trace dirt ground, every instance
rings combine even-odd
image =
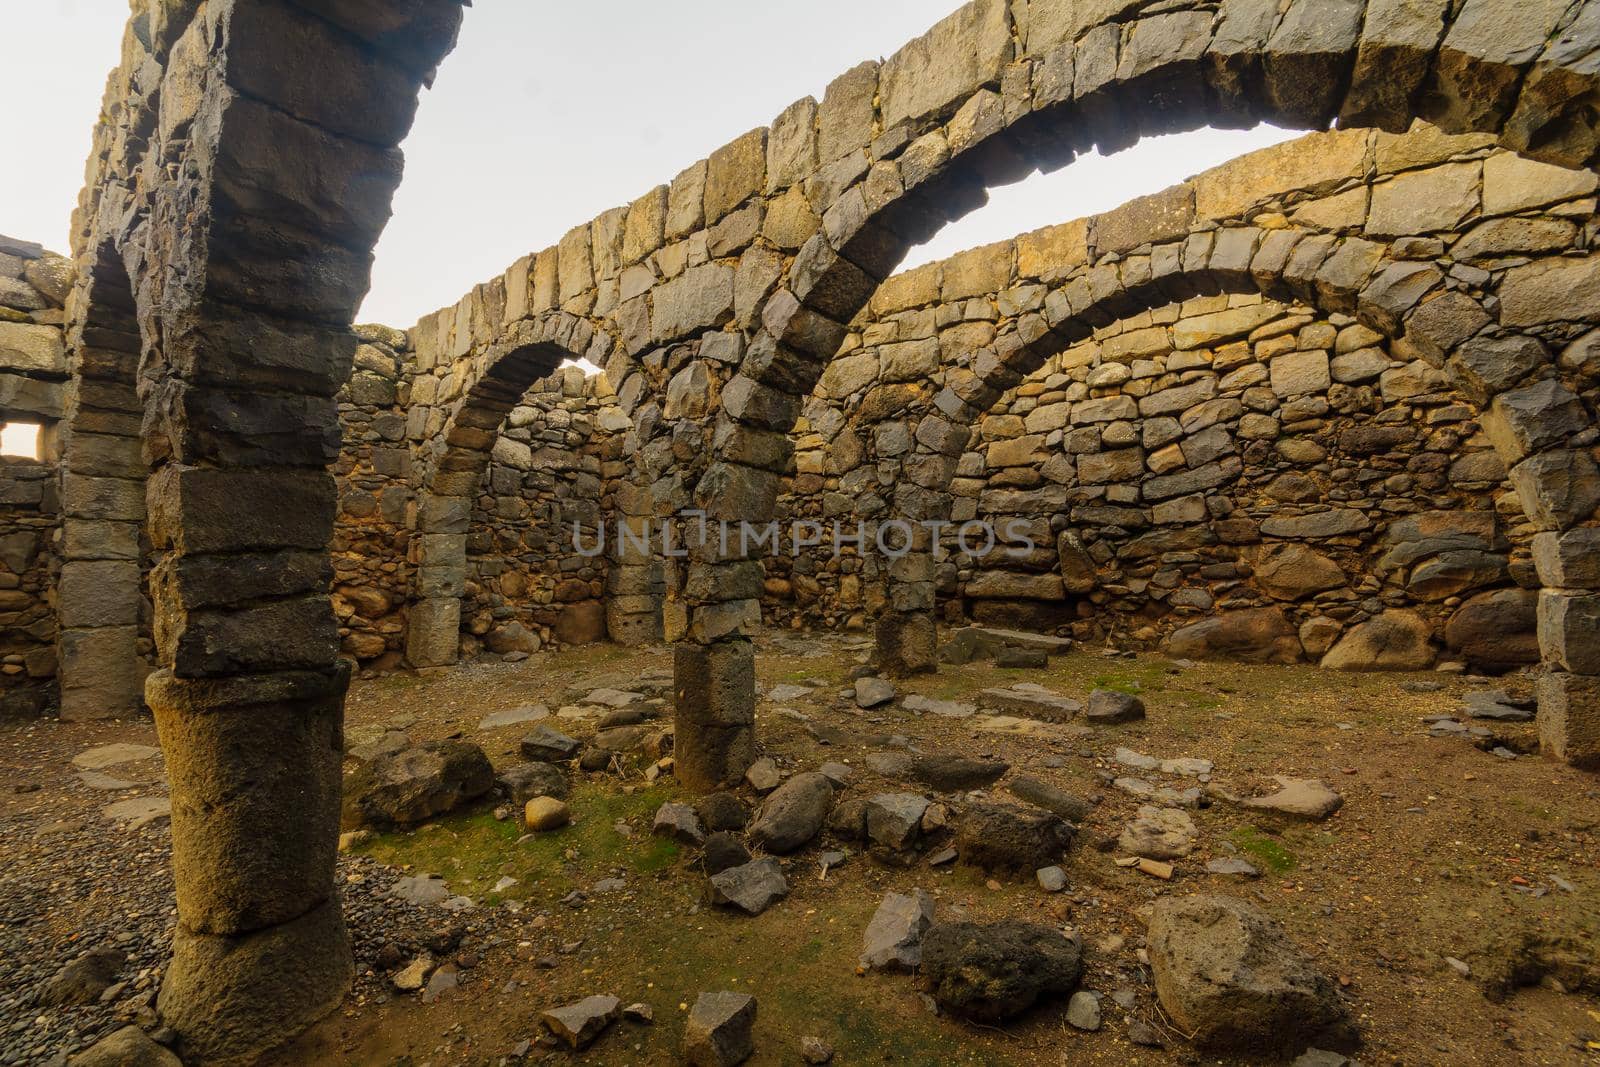
[[[708,906],[690,849],[649,835],[654,809],[679,793],[671,778],[574,772],[571,827],[525,838],[515,819],[497,820],[488,804],[358,846],[370,860],[346,880],[392,880],[394,873],[437,873],[477,905],[459,916],[473,951],[461,961],[460,984],[432,1001],[393,992],[372,962],[343,1009],[271,1060],[278,1064],[486,1064],[572,1060],[588,1064],[675,1064],[688,1007],[701,990],[738,989],[758,997],[755,1064],[799,1063],[802,1038],[815,1035],[836,1048],[836,1064],[1149,1064],[1242,1062],[1197,1054],[1163,1021],[1140,952],[1148,906],[1161,893],[1230,892],[1264,907],[1339,984],[1363,1040],[1363,1064],[1564,1064],[1600,1061],[1599,779],[1530,755],[1508,760],[1485,748],[1533,749],[1534,727],[1495,725],[1494,743],[1429,735],[1423,716],[1460,713],[1462,693],[1487,683],[1444,675],[1338,674],[1305,667],[1175,664],[1159,656],[1120,657],[1089,649],[1054,658],[1048,668],[1015,670],[980,661],[898,684],[898,691],[963,701],[985,687],[1031,682],[1082,700],[1096,686],[1140,693],[1150,711],[1146,721],[1118,727],[1042,726],[1023,734],[984,730],[984,720],[913,713],[895,705],[862,712],[841,694],[869,650],[860,639],[779,634],[760,642],[758,684],[812,683],[812,696],[758,710],[760,744],[789,773],[833,759],[854,767],[847,797],[916,788],[874,775],[865,757],[894,748],[990,756],[1096,803],[1067,860],[1068,890],[1051,896],[1030,880],[995,881],[966,866],[889,868],[859,853],[821,877],[822,840],[784,861],[792,894],[755,919]],[[885,890],[932,892],[942,918],[1025,917],[1078,932],[1086,948],[1083,988],[1106,994],[1104,1028],[1082,1033],[1065,1024],[1065,1001],[1044,1004],[1005,1027],[976,1027],[932,1014],[910,975],[857,975],[862,933]],[[458,735],[480,743],[497,767],[513,763],[526,725],[479,731],[483,715],[530,704],[569,706],[595,687],[660,689],[670,676],[670,650],[599,646],[505,663],[357,681],[347,704],[352,740],[401,724],[415,741]],[[1213,785],[1245,796],[1272,791],[1272,775],[1321,778],[1345,796],[1342,811],[1319,823],[1214,803],[1193,813],[1200,841],[1169,883],[1118,865],[1114,839],[1143,801],[1109,785],[1117,746],[1156,756],[1214,760]],[[48,768],[105,739],[151,741],[149,724],[7,727],[0,750],[10,780],[45,779],[45,793],[0,795],[0,826],[14,829],[50,797]],[[580,1055],[529,1046],[541,1010],[600,992],[652,1005],[654,1024],[619,1021]],[[1206,860],[1237,854],[1261,869],[1258,880],[1207,874]],[[1132,1046],[1126,1032],[1136,1017],[1165,1029],[1166,1049]],[[552,716],[550,725],[582,737],[593,723]],[[1108,994],[1132,990],[1132,1012],[1116,1007]],[[1144,774],[1179,789],[1195,781]],[[624,888],[596,891],[596,883],[620,878]]]

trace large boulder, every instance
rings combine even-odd
[[[749,827],[749,836],[755,844],[771,853],[788,854],[805,846],[819,833],[832,806],[833,786],[830,780],[818,772],[808,772],[792,776],[770,795]]]
[[[1194,659],[1221,659],[1252,663],[1295,663],[1301,658],[1301,647],[1296,630],[1279,607],[1266,607],[1224,613],[1183,627],[1173,632],[1167,639],[1166,650],[1171,656]]]
[[[957,826],[954,844],[963,862],[990,870],[1016,871],[1031,874],[1041,868],[1057,864],[1073,838],[1073,828],[1055,813],[1003,804],[972,804],[961,816]]]
[[[1431,667],[1434,661],[1430,626],[1420,615],[1410,610],[1392,609],[1361,623],[1346,632],[1321,661],[1322,668],[1351,671],[1422,670]]]
[[[934,924],[922,938],[921,980],[941,1009],[955,1016],[981,1022],[1000,1022],[1024,1011],[1045,995],[1067,995],[1076,988],[1081,976],[1081,952],[1078,944],[1052,927],[1012,920],[987,925],[966,921]]]
[[[480,747],[458,739],[423,743],[367,762],[345,779],[342,821],[345,830],[368,826],[384,829],[412,825],[446,812],[488,793],[495,784],[494,770]]]
[[[1490,591],[1475,595],[1462,604],[1446,623],[1444,637],[1447,646],[1477,667],[1491,671],[1504,671],[1539,661],[1536,620],[1538,591],[1516,588]]]
[[[1219,895],[1200,895],[1185,897],[1162,897],[1156,902],[1148,931],[1148,952],[1159,1002],[1177,1029],[1190,1034],[1200,1047],[1266,1053],[1297,1050],[1345,1016],[1333,983],[1312,964],[1265,913],[1240,899]]]

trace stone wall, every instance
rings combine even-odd
[[[355,352],[351,378],[337,396],[343,444],[334,468],[340,504],[331,547],[333,574],[333,609],[339,624],[342,650],[364,665],[384,670],[399,664],[414,571],[411,559],[417,442],[409,436],[406,416],[413,364],[408,336],[402,331],[379,325],[359,325],[354,328],[362,343]]]
[[[891,277],[855,321],[797,423],[796,470],[785,483],[787,512],[828,521],[903,517],[1024,519],[1042,550],[1023,563],[990,555],[988,568],[946,558],[933,574],[944,613],[1150,643],[1200,617],[1271,605],[1250,618],[1284,640],[1272,654],[1321,656],[1344,630],[1387,611],[1384,625],[1420,636],[1415,662],[1432,662],[1429,640],[1483,666],[1536,661],[1533,621],[1537,584],[1526,550],[1533,531],[1476,416],[1482,400],[1451,380],[1452,367],[1477,363],[1503,376],[1558,355],[1562,380],[1593,403],[1592,332],[1562,327],[1539,340],[1487,335],[1446,365],[1443,354],[1404,339],[1393,344],[1352,316],[1266,302],[1258,295],[1198,295],[1170,306],[1119,308],[1097,275],[1055,294],[1050,289],[1081,270],[1086,246],[1118,247],[1137,229],[1191,230],[1201,249],[1224,243],[1215,215],[1247,218],[1257,235],[1309,225],[1335,233],[1397,234],[1395,255],[1441,262],[1449,276],[1433,320],[1470,334],[1487,320],[1463,296],[1506,272],[1530,285],[1511,290],[1520,317],[1553,300],[1539,289],[1540,257],[1565,250],[1576,280],[1595,228],[1595,177],[1545,168],[1492,148],[1490,139],[1419,128],[1404,137],[1358,130],[1317,135],[1252,154],[1105,216],[1049,228]],[[766,614],[793,625],[862,625],[880,614],[894,588],[881,566],[848,550],[836,563],[821,551],[767,560]],[[1062,296],[1097,309],[1091,338],[1052,352],[1007,388],[1000,351]],[[1296,591],[1287,579],[1323,584]]]
[[[40,459],[0,455],[0,717],[35,717],[55,705],[56,642],[55,589],[59,566],[56,541],[60,523],[60,502],[56,476],[58,423],[64,414],[67,368],[62,336],[63,304],[72,282],[71,263],[37,245],[0,235],[0,424],[15,422],[40,426]]]
[[[607,485],[622,474],[621,435],[631,427],[602,374],[586,378],[579,367],[570,366],[536,384],[511,411],[495,443],[473,507],[467,542],[466,594],[462,615],[466,651],[516,657],[552,644],[585,644],[607,637],[605,597],[609,551],[601,551],[602,522],[608,539],[615,534]],[[584,553],[574,545],[574,526],[580,531]]]
[[[1343,628],[1392,608],[1416,611],[1437,643],[1488,667],[1537,662],[1534,618],[1538,584],[1528,552],[1533,533],[1474,414],[1427,363],[1396,358],[1384,338],[1349,318],[1247,296],[1203,296],[1114,323],[1053,358],[985,413],[951,480],[951,523],[979,520],[1001,530],[1011,523],[1038,548],[1026,556],[963,554],[955,525],[944,532],[938,586],[944,618],[1057,630],[1084,639],[1143,647],[1204,616],[1269,605],[1297,629],[1309,656],[1325,653]],[[860,407],[826,446],[818,433],[805,439],[783,501],[786,515],[822,520],[884,517],[886,503],[876,461],[902,456],[909,440],[904,420]],[[876,553],[834,555],[824,547],[768,559],[768,616],[791,625],[860,626],[886,601],[887,573]],[[881,359],[908,361],[907,344],[927,361],[981,340],[986,318],[957,316],[945,306],[930,317],[905,311],[865,327]],[[917,318],[935,324],[927,339],[911,338]]]
[[[474,491],[461,569],[445,580],[463,587],[460,642],[466,654],[525,655],[548,645],[585,643],[606,637],[605,591],[609,553],[586,559],[573,545],[572,524],[580,524],[586,546],[598,545],[600,522],[611,510],[610,483],[626,474],[619,436],[631,426],[601,374],[587,378],[577,367],[567,367],[532,384],[509,412]],[[421,592],[422,543],[417,533],[418,501],[442,436],[430,402],[438,378],[421,373],[408,334],[384,326],[361,325],[352,378],[339,395],[343,447],[335,468],[340,504],[332,548],[334,609],[339,620],[343,651],[368,669],[387,670],[402,664],[408,619]]]

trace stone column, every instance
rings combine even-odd
[[[888,561],[888,603],[875,625],[876,657],[879,671],[888,677],[901,678],[937,671],[937,632],[935,618],[935,562],[933,556],[931,531],[918,526],[912,548],[906,555]]]
[[[406,658],[413,667],[430,667],[454,664],[459,659],[460,641],[461,599],[465,591],[466,544],[470,523],[471,497],[429,493],[418,503],[418,540],[420,552],[415,588],[418,599],[412,606],[408,617]],[[473,485],[481,475],[481,466],[471,472]]]
[[[1547,668],[1538,685],[1538,725],[1544,754],[1585,769],[1600,770],[1600,529],[1582,528],[1563,532],[1542,532],[1534,538],[1534,559],[1544,587],[1539,598],[1538,629],[1541,654]]]
[[[707,516],[708,536],[701,542],[695,518],[682,519],[678,530],[688,556],[674,564],[664,614],[666,637],[677,642],[674,658],[675,724],[675,774],[690,790],[707,791],[737,783],[755,758],[755,689],[753,636],[760,626],[760,600],[764,578],[759,549],[740,537],[740,523],[765,524],[774,513],[780,480],[777,471],[718,459],[712,462],[695,488],[694,502]],[[729,454],[756,455],[733,439],[758,433],[721,418],[717,435]],[[787,438],[761,433],[766,444],[777,451],[764,453],[776,465],[786,458]],[[720,533],[727,522],[726,545]]]
[[[69,299],[67,339],[73,380],[62,458],[62,567],[57,591],[59,676],[61,688],[61,717],[65,720],[130,717],[141,710],[145,666],[138,649],[142,591],[140,534],[145,515],[144,482],[146,471],[139,435],[141,406],[135,387],[141,342],[129,282],[119,255],[108,245],[98,249]]]
[[[335,879],[342,753],[342,702],[348,678],[329,595],[336,489],[327,467],[337,459],[341,438],[335,396],[349,377],[357,339],[348,327],[369,285],[372,248],[387,220],[418,91],[455,39],[460,0],[381,5],[329,3],[306,7],[246,0],[212,0],[197,7],[158,5],[164,15],[194,15],[187,24],[165,25],[153,67],[162,67],[159,123],[130,135],[153,143],[133,212],[115,215],[147,347],[140,364],[149,534],[158,559],[150,580],[158,663],[145,685],[170,772],[178,928],[157,1005],[187,1063],[248,1064],[335,1009],[351,986],[353,963]]]

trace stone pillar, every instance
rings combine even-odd
[[[1542,532],[1534,538],[1534,560],[1544,587],[1539,598],[1538,629],[1541,656],[1547,669],[1538,686],[1538,720],[1542,751],[1549,756],[1585,769],[1600,770],[1600,529],[1582,528],[1559,532]]]
[[[433,492],[425,494],[418,504],[419,557],[415,585],[417,599],[408,616],[406,658],[413,667],[446,666],[457,662],[460,651],[461,599],[465,591],[466,546],[471,514],[471,496]],[[482,475],[482,462],[466,471],[461,480],[475,487]],[[478,459],[487,453],[471,452],[468,457]]]
[[[736,784],[755,759],[755,705],[754,650],[750,639],[739,638],[701,644],[692,641],[678,642],[674,651],[675,734],[675,776],[691,791],[706,792]]]
[[[695,488],[694,501],[707,517],[707,535],[701,540],[696,518],[682,519],[676,537],[686,555],[674,565],[663,615],[667,639],[678,642],[674,658],[675,724],[675,774],[690,790],[707,791],[737,783],[755,758],[755,678],[753,636],[760,626],[760,600],[764,579],[759,549],[740,537],[740,522],[765,523],[774,513],[780,477],[775,471],[718,460],[711,463]],[[746,431],[736,428],[718,432],[723,439]]]
[[[62,567],[57,588],[58,652],[62,719],[69,720],[128,717],[140,712],[145,665],[138,648],[142,600],[140,535],[145,515],[145,466],[139,435],[141,406],[135,386],[141,343],[126,271],[114,248],[100,247],[69,298],[67,340],[73,377],[67,427],[62,443]]]
[[[179,1032],[181,1054],[198,1062],[246,1063],[334,1009],[349,989],[354,967],[333,879],[342,777],[342,704],[348,676],[327,591],[331,575],[325,547],[332,533],[336,487],[324,469],[277,466],[202,467],[169,462],[149,478],[149,530],[161,558],[150,576],[160,668],[145,683],[170,774],[178,928],[158,1004],[164,1022]],[[177,405],[204,403],[179,386]],[[240,501],[271,501],[271,508],[240,506]]]
[[[937,671],[937,635],[935,619],[935,565],[931,548],[931,534],[925,527],[917,527],[912,551],[888,562],[888,604],[875,626],[877,668],[888,677],[901,678]]]
[[[166,754],[172,800],[172,838],[180,920],[159,1000],[163,1021],[180,1033],[184,1052],[202,1062],[245,1062],[335,1009],[351,986],[354,970],[338,895],[332,890],[342,778],[342,707],[349,669],[244,674],[215,679],[185,679],[165,669],[150,675],[146,692]]]

